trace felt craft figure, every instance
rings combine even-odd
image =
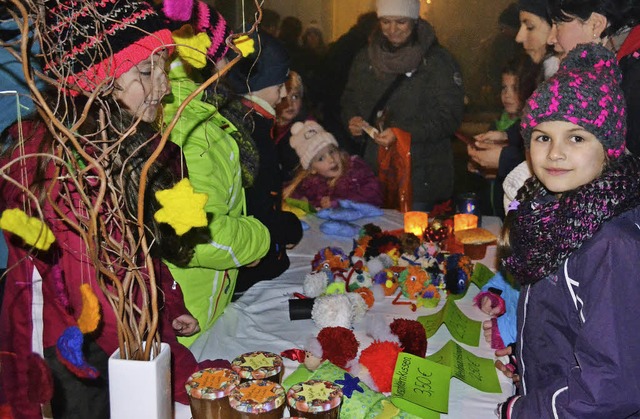
[[[406,270],[402,272],[399,278],[400,287],[403,295],[411,300],[414,300],[423,295],[428,285],[429,277],[425,270],[418,266],[409,266]]]
[[[462,294],[467,290],[473,269],[473,264],[470,259],[470,258],[462,254],[453,254],[445,257],[444,272],[447,291],[453,294]]]
[[[337,269],[347,269],[349,266],[349,259],[347,254],[339,247],[327,247],[320,250],[314,257],[311,263],[312,269],[314,271],[326,270],[333,271]]]

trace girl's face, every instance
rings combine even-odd
[[[390,17],[386,16],[379,19],[382,33],[394,47],[398,47],[404,45],[409,39],[415,24],[415,20],[405,17]]]
[[[287,90],[284,83],[277,85],[269,86],[257,91],[253,92],[253,94],[259,97],[267,102],[274,110],[280,101],[287,96]]]
[[[606,161],[606,155],[603,145],[595,136],[579,126],[565,121],[547,121],[539,124],[532,132],[530,149],[531,165],[535,175],[549,191],[558,195],[577,188],[590,182],[600,175]]]
[[[521,10],[519,14],[521,25],[516,37],[516,41],[522,44],[525,51],[531,58],[534,63],[541,63],[545,56],[547,51],[547,40],[552,27],[542,18],[532,13]]]
[[[518,78],[516,75],[506,73],[502,75],[502,81],[501,100],[505,111],[512,117],[519,116],[522,108],[518,92]]]
[[[169,84],[165,70],[166,58],[166,53],[157,53],[133,67],[115,80],[115,89],[113,94],[114,98],[118,101],[131,113],[136,117],[146,122],[151,122],[155,121],[163,97],[169,93]]]
[[[312,161],[309,168],[312,173],[316,173],[328,179],[333,179],[339,177],[342,173],[343,168],[342,165],[342,160],[340,156],[340,151],[333,145],[329,145],[321,150]]]
[[[601,31],[597,31],[594,25],[594,13],[588,20],[584,21],[576,17],[569,22],[562,21],[554,22],[552,29],[549,35],[548,44],[553,46],[560,59],[563,59],[567,54],[570,51],[579,44],[594,42],[599,41]]]
[[[299,89],[294,89],[289,92],[285,100],[280,103],[277,108],[278,124],[281,125],[286,125],[290,123],[297,117],[301,110],[302,104],[302,95]]]

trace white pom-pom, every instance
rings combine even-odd
[[[336,326],[341,326],[347,328],[351,328],[352,324],[353,314],[352,304],[349,298],[344,294],[333,294],[319,297],[315,300],[312,310],[312,318],[316,325],[320,328]]]
[[[352,319],[353,323],[357,323],[361,321],[365,316],[366,312],[368,311],[368,307],[365,301],[362,296],[358,293],[350,292],[346,294],[351,303],[352,307],[352,315],[353,315]]]
[[[329,280],[328,276],[326,272],[320,271],[322,272],[313,272],[306,275],[304,280],[303,287],[303,291],[304,295],[311,298],[315,298],[321,295],[325,292]]]
[[[366,263],[366,265],[371,276],[374,276],[380,272],[384,269],[384,266],[382,262],[379,258],[373,258]]]
[[[392,257],[391,256],[385,253],[383,253],[378,256],[378,257],[381,261],[384,267],[384,268],[388,268],[394,266],[395,263]]]
[[[300,121],[298,121],[293,124],[290,129],[292,135],[295,135],[304,129],[304,123]]]

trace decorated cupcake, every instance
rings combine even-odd
[[[343,393],[341,387],[329,381],[315,380],[310,380],[305,382],[296,384],[291,387],[287,393],[287,403],[289,407],[290,414],[297,417],[306,418],[329,419],[339,418],[339,416]]]
[[[279,384],[265,380],[252,380],[240,384],[232,390],[229,396],[229,404],[232,410],[231,418],[242,419],[252,419],[256,418],[265,419],[278,419],[282,418],[285,406],[285,392],[283,387]]]
[[[234,372],[228,369],[216,368],[210,368],[196,372],[190,376],[185,385],[188,394],[190,399],[190,406],[193,419],[218,419],[229,418],[232,413],[229,403],[228,397],[230,393],[240,382],[239,376]]]
[[[282,358],[278,355],[270,352],[257,351],[243,354],[235,358],[232,362],[232,370],[238,374],[242,382],[259,379],[269,380],[277,383],[281,382],[282,375],[284,370]]]
[[[464,246],[464,254],[474,260],[478,260],[484,258],[487,246],[495,242],[497,238],[494,234],[487,230],[482,228],[473,228],[471,229],[461,230],[455,232],[455,238]]]

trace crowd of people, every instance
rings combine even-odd
[[[105,271],[97,268],[88,249],[95,245],[81,227],[90,216],[79,208],[87,203],[106,202],[96,213],[96,227],[110,244],[148,242],[151,265],[139,266],[142,277],[153,275],[161,293],[159,335],[172,346],[173,399],[187,403],[183,382],[198,367],[226,364],[224,360],[197,361],[187,347],[214,324],[227,305],[257,282],[278,277],[290,266],[287,251],[300,242],[304,228],[297,216],[282,207],[287,199],[303,200],[316,209],[336,207],[344,199],[392,209],[429,211],[452,197],[454,186],[453,137],[463,121],[465,94],[460,68],[452,54],[439,43],[435,28],[420,15],[420,0],[376,0],[376,11],[362,15],[347,33],[328,45],[316,21],[305,27],[298,18],[263,9],[261,22],[248,36],[231,40],[232,28],[215,8],[203,2],[120,0],[93,2],[46,0],[44,8],[30,8],[36,26],[30,74],[22,71],[18,8],[2,3],[0,88],[25,98],[19,106],[2,106],[0,161],[0,211],[18,209],[43,221],[56,241],[43,249],[11,230],[0,248],[0,408],[11,417],[41,417],[41,404],[50,400],[54,417],[109,417],[107,360],[121,341],[118,321],[101,285]],[[634,351],[640,344],[634,321],[635,274],[640,268],[635,251],[640,251],[640,64],[640,7],[635,0],[520,0],[506,10],[518,13],[520,26],[513,40],[521,45],[501,70],[501,112],[489,131],[475,136],[468,145],[469,169],[485,183],[480,194],[491,214],[503,217],[499,279],[519,294],[518,305],[508,306],[514,322],[485,322],[485,334],[496,345],[496,356],[510,355],[512,363],[495,363],[515,383],[514,395],[496,408],[498,417],[634,417],[640,415],[640,366]],[[162,205],[157,193],[171,189],[185,178],[203,199],[204,222],[185,233],[155,215]],[[86,305],[86,284],[102,306],[99,329],[85,333],[79,367],[61,355],[60,335],[76,324]],[[96,180],[105,173],[122,210],[113,211]],[[159,156],[155,151],[169,125],[173,126]],[[64,160],[70,144],[79,145],[72,162]],[[111,265],[109,274],[124,278],[126,269]],[[120,223],[141,223],[141,230],[124,228]],[[86,376],[89,363],[101,378]],[[44,373],[36,377],[33,365],[42,365]],[[32,306],[42,300],[40,315]],[[2,105],[14,98],[0,95]],[[124,137],[116,147],[108,141]]]

